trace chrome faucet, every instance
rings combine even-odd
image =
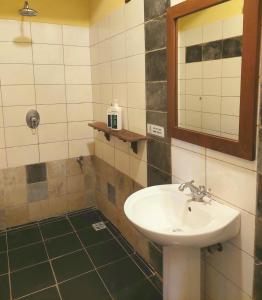
[[[194,180],[187,182],[180,185],[178,189],[182,192],[187,188],[189,188],[191,192],[192,197],[191,201],[201,202],[205,202],[204,197],[208,197],[211,201],[211,197],[212,197],[210,192],[211,190],[206,188],[205,186],[200,186],[198,187],[194,185]]]

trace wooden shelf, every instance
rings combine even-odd
[[[93,123],[89,123],[88,125],[96,130],[104,132],[104,134],[107,140],[110,141],[110,137],[112,136],[116,137],[124,142],[129,142],[133,151],[133,152],[137,153],[138,149],[138,142],[140,141],[147,140],[147,137],[124,129],[120,130],[113,130],[107,127],[106,123],[100,122],[95,122]]]

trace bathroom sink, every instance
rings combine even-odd
[[[200,282],[201,274],[201,252],[200,248],[224,242],[236,236],[240,229],[240,213],[237,211],[216,201],[203,198],[204,202],[189,201],[192,199],[190,190],[186,189],[181,193],[178,184],[172,184],[145,188],[131,195],[126,201],[124,206],[124,210],[127,217],[141,233],[151,240],[163,246],[163,300],[201,300],[201,286]]]
[[[229,240],[238,234],[240,226],[240,213],[233,209],[215,201],[199,202],[187,201],[191,199],[189,190],[182,192],[177,189],[179,185],[175,184],[169,185],[155,186],[143,189],[131,195],[125,203],[124,210],[127,217],[138,229],[141,232],[150,239],[162,245],[176,245],[194,247],[204,247]]]

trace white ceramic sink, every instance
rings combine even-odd
[[[162,245],[177,245],[193,247],[204,247],[229,240],[238,234],[240,226],[240,213],[232,208],[221,204],[213,200],[209,203],[195,202],[189,202],[190,197],[190,193],[187,189],[183,192],[178,190],[178,184],[168,185],[156,186],[143,189],[131,195],[127,200],[124,207],[125,213],[129,220],[145,235],[152,240]]]
[[[137,228],[142,233],[148,238],[164,246],[163,248],[164,270],[163,274],[164,292],[164,300],[200,300],[201,257],[200,248],[224,242],[234,237],[238,234],[240,227],[240,213],[229,207],[221,204],[213,200],[209,202],[197,202],[189,201],[191,197],[189,189],[182,192],[178,190],[179,185],[174,184],[172,185],[164,185],[151,187],[143,189],[131,195],[126,201],[124,206],[124,210],[127,217]]]

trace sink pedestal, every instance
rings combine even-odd
[[[201,290],[201,254],[200,249],[187,247],[165,246],[163,250],[164,270],[163,278],[164,286],[164,300],[200,300]]]

